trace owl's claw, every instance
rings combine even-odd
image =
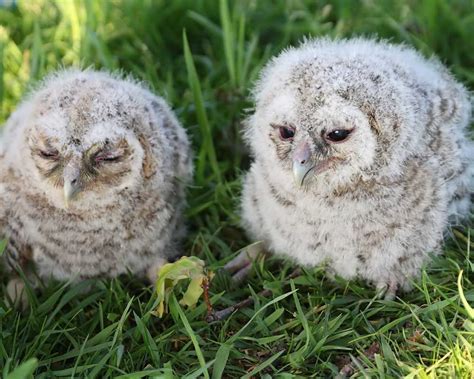
[[[237,283],[241,283],[242,282],[246,279],[250,272],[252,268],[252,263],[249,263],[249,264],[242,268],[232,275],[232,278],[233,282]]]
[[[377,296],[379,299],[390,300],[394,300],[396,296],[396,294],[399,288],[399,285],[397,281],[392,279],[388,283],[386,282],[379,282],[376,286]]]
[[[239,283],[243,281],[247,276],[251,270],[252,264],[263,251],[263,245],[261,242],[257,242],[246,247],[242,250],[242,252],[224,266],[225,270],[232,274],[232,278],[234,282]]]
[[[6,292],[6,300],[15,308],[19,310],[24,311],[28,308],[29,303],[28,298],[26,291],[26,287],[24,281],[19,277],[15,277],[10,279],[7,285]]]

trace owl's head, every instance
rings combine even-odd
[[[280,183],[290,183],[294,186],[309,188],[313,185],[326,188],[332,188],[377,175],[397,175],[407,154],[412,154],[423,139],[423,128],[416,126],[429,122],[427,94],[422,94],[416,83],[416,76],[423,77],[435,74],[424,62],[420,70],[422,58],[412,50],[383,43],[362,39],[334,41],[326,39],[307,42],[300,47],[287,50],[271,61],[263,71],[254,93],[256,105],[254,113],[249,117],[245,136],[257,160],[263,163],[265,169],[281,179]]]
[[[294,183],[297,187],[308,186],[315,181],[335,184],[341,184],[347,181],[356,173],[360,173],[373,164],[376,150],[376,139],[368,118],[363,112],[352,104],[337,96],[327,97],[324,103],[314,104],[315,99],[307,96],[300,96],[289,88],[286,92],[279,92],[278,99],[275,103],[266,105],[265,110],[261,114],[258,109],[255,117],[263,116],[266,126],[265,144],[256,148],[262,150],[260,156],[264,161],[276,163],[281,169],[286,170],[288,175],[292,174]]]
[[[133,189],[155,173],[155,160],[160,148],[152,148],[149,127],[152,115],[150,102],[142,88],[130,82],[116,79],[104,73],[86,72],[67,72],[47,80],[42,88],[34,94],[31,103],[29,122],[25,133],[26,145],[33,173],[31,182],[41,189],[57,207],[72,208],[88,208],[112,203],[119,192]]]

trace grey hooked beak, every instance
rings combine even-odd
[[[81,168],[80,158],[73,157],[66,166],[64,170],[63,177],[64,182],[63,189],[64,203],[66,208],[69,208],[70,202],[76,197],[78,193],[82,190],[80,177],[81,173]]]
[[[315,166],[312,160],[312,155],[311,150],[309,145],[306,142],[299,145],[296,149],[293,156],[293,176],[295,181],[299,186],[303,185],[305,179],[309,173]]]
[[[80,191],[79,181],[76,179],[72,180],[65,180],[63,190],[65,206],[67,208],[69,208],[70,201],[74,199],[75,197]]]

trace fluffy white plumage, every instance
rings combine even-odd
[[[33,261],[40,276],[61,279],[79,279],[93,277],[115,276],[128,271],[140,275],[148,274],[152,281],[158,268],[167,258],[177,254],[177,245],[183,234],[182,210],[184,205],[185,187],[192,174],[192,162],[189,142],[185,132],[166,103],[139,83],[103,72],[70,70],[51,75],[25,100],[11,116],[4,127],[0,165],[1,234],[9,237],[7,255],[8,267],[25,266],[28,261]]]
[[[270,251],[292,258],[300,264],[311,266],[327,263],[328,271],[348,279],[360,277],[388,291],[387,296],[393,296],[397,287],[408,289],[410,280],[418,275],[430,252],[439,253],[448,220],[466,216],[470,207],[470,195],[473,191],[474,155],[473,144],[466,136],[471,113],[471,105],[467,91],[436,58],[428,60],[410,48],[373,40],[361,39],[341,40],[317,39],[284,51],[266,66],[254,91],[256,110],[248,119],[245,135],[255,159],[245,178],[242,205],[243,223],[252,239],[261,240]]]

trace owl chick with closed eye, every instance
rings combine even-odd
[[[113,277],[126,272],[147,275],[153,282],[158,266],[177,254],[177,244],[183,235],[182,216],[186,184],[192,176],[192,159],[187,135],[166,103],[138,83],[102,72],[72,70],[60,72],[49,77],[15,111],[5,125],[0,158],[0,195],[3,207],[0,216],[1,235],[6,235],[9,241],[6,254],[7,266],[14,268],[32,261],[41,277],[63,280],[77,280],[94,277]],[[14,277],[7,288],[12,298],[17,297],[21,286],[19,279]]]
[[[292,258],[302,265],[313,266],[325,263],[330,273],[349,279],[363,278],[385,291],[388,298],[393,297],[397,288],[407,290],[431,252],[439,253],[447,223],[468,214],[473,187],[474,157],[473,144],[466,136],[471,110],[468,93],[436,59],[427,60],[410,48],[367,39],[338,40],[318,39],[284,51],[267,65],[255,89],[256,110],[248,119],[245,135],[254,157],[251,169],[245,177],[242,204],[243,223],[251,238],[262,241],[267,250]]]

